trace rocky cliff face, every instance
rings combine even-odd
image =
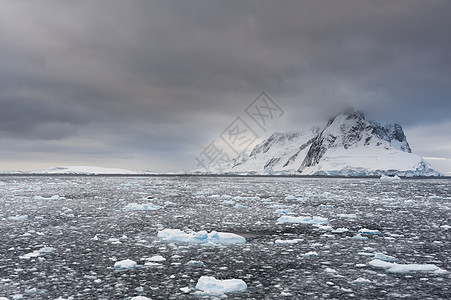
[[[235,160],[228,172],[245,173],[269,174],[273,173],[286,174],[367,176],[374,175],[427,176],[440,176],[441,174],[419,156],[413,154],[401,126],[397,124],[385,124],[367,121],[362,113],[357,111],[349,111],[331,118],[324,128],[314,128],[310,130],[298,133],[275,133],[252,150],[249,155],[243,155]]]

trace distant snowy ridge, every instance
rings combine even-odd
[[[43,169],[30,172],[30,173],[41,174],[145,174],[141,171],[136,171],[117,168],[106,168],[102,167],[84,166],[58,166],[60,167],[55,167],[47,169]]]
[[[331,118],[324,128],[313,128],[304,132],[282,133],[275,133],[254,148],[250,153],[241,155],[233,160],[228,166],[219,168],[210,173],[217,173],[286,175],[317,175],[340,176],[370,176],[393,175],[410,177],[417,176],[443,176],[434,167],[419,156],[413,153],[401,126],[395,123],[368,122],[360,111],[348,111]]]

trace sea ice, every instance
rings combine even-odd
[[[9,220],[18,221],[26,220],[28,219],[28,215],[15,215],[17,216],[12,216],[8,217]]]
[[[357,277],[357,279],[353,281],[353,283],[360,284],[371,284],[372,282],[371,280],[359,277],[358,279]]]
[[[392,262],[397,260],[397,258],[381,253],[375,253],[374,255],[374,259],[378,259],[383,261]]]
[[[135,296],[130,299],[131,300],[150,300],[152,299],[144,296]]]
[[[232,233],[220,232],[213,231],[209,233],[207,231],[191,232],[187,233],[178,229],[166,229],[159,231],[157,236],[164,241],[184,243],[203,244],[209,244],[213,245],[218,244],[222,244],[226,245],[231,244],[241,244],[246,242],[245,238],[241,236]]]
[[[338,228],[333,230],[332,229],[332,233],[345,233],[349,231],[349,229],[345,228]]]
[[[366,240],[369,238],[361,235],[363,234],[359,233],[357,234],[356,235],[352,237],[352,239],[357,240]]]
[[[368,264],[374,267],[384,268],[387,272],[394,273],[402,273],[402,274],[416,271],[423,272],[445,273],[446,271],[433,264],[400,264],[392,262],[388,262],[378,259],[372,259]]]
[[[275,210],[274,213],[277,214],[289,214],[291,213],[291,209],[287,208],[282,208]]]
[[[199,279],[196,285],[196,289],[201,290],[205,294],[219,295],[227,293],[239,292],[247,290],[247,284],[241,279],[231,279],[219,280],[212,276],[203,276],[199,278]]]
[[[160,255],[156,255],[154,256],[153,256],[149,258],[145,258],[146,261],[151,262],[162,262],[167,260],[162,256]]]
[[[314,251],[309,251],[311,252],[308,252],[302,255],[305,257],[314,258],[318,256],[318,253]]]
[[[369,229],[365,228],[363,228],[359,230],[360,233],[367,234],[376,235],[380,234],[380,231],[376,230]]]
[[[34,251],[30,253],[28,253],[22,256],[19,256],[20,259],[28,259],[38,257],[42,254],[45,253],[52,253],[56,251],[56,249],[51,247],[44,247],[42,248]]]
[[[203,267],[204,265],[205,264],[201,261],[192,260],[186,263],[187,266],[198,267]]]
[[[137,263],[135,261],[128,259],[124,259],[126,260],[119,261],[114,264],[114,268],[119,269],[132,269],[137,267]]]
[[[238,204],[235,204],[234,208],[238,208],[239,209],[243,208],[247,208],[247,206],[240,204],[236,203]]]
[[[276,225],[277,224],[283,224],[287,223],[300,224],[327,224],[329,223],[327,219],[322,217],[314,216],[313,217],[307,216],[301,216],[297,217],[293,216],[288,216],[284,215],[277,219]]]
[[[131,203],[129,204],[122,209],[127,210],[156,210],[161,209],[164,207],[151,203],[140,204],[136,203]]]
[[[300,242],[304,240],[302,239],[291,239],[283,240],[277,239],[279,240],[275,240],[275,244],[288,245],[295,244]]]
[[[33,199],[36,200],[66,200],[66,197],[57,195],[54,195],[50,197],[34,196],[33,195]]]
[[[356,219],[357,217],[357,215],[355,214],[337,214],[337,217],[343,218]]]

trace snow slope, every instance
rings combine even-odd
[[[356,111],[347,111],[331,119],[323,129],[315,128],[299,133],[275,133],[265,141],[258,145],[247,155],[243,155],[235,159],[226,172],[230,173],[263,174],[289,174],[312,175],[353,176],[378,176],[382,175],[415,176],[442,176],[439,172],[421,157],[412,153],[402,128],[399,124],[370,122],[365,119],[363,113]]]
[[[144,172],[139,171],[135,171],[117,168],[108,168],[88,166],[61,166],[59,167],[55,167],[47,169],[43,169],[32,172],[32,173],[43,174],[140,174]]]

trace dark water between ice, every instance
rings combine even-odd
[[[0,177],[0,295],[9,299],[91,299],[127,299],[139,295],[155,299],[197,299],[195,285],[200,276],[209,275],[221,279],[237,278],[246,281],[247,291],[226,295],[231,299],[449,299],[451,294],[451,275],[442,270],[451,270],[451,180],[403,180],[399,182],[386,182],[374,179],[230,178],[190,177]],[[243,235],[248,242],[243,245],[217,246],[182,245],[162,242],[157,237],[158,231],[166,228],[233,232]],[[382,253],[398,258],[398,264],[435,264],[441,272],[422,272],[394,273],[369,265],[375,253]],[[339,233],[308,224],[276,224],[277,218],[288,211],[293,216],[320,216],[328,219],[332,228],[347,228],[347,232]],[[164,207],[158,210],[130,211],[122,209],[130,203],[151,203]],[[122,271],[113,268],[115,261],[130,259],[138,262],[138,268]],[[162,255],[166,260],[159,265],[145,266],[142,258]],[[361,234],[368,239],[353,239],[361,228],[378,230],[381,234]],[[46,246],[54,248],[54,252],[26,256]],[[303,239],[295,244],[276,244],[276,240]],[[189,260],[203,261],[204,267],[187,266]],[[317,252],[317,257],[304,256],[309,252]]]

